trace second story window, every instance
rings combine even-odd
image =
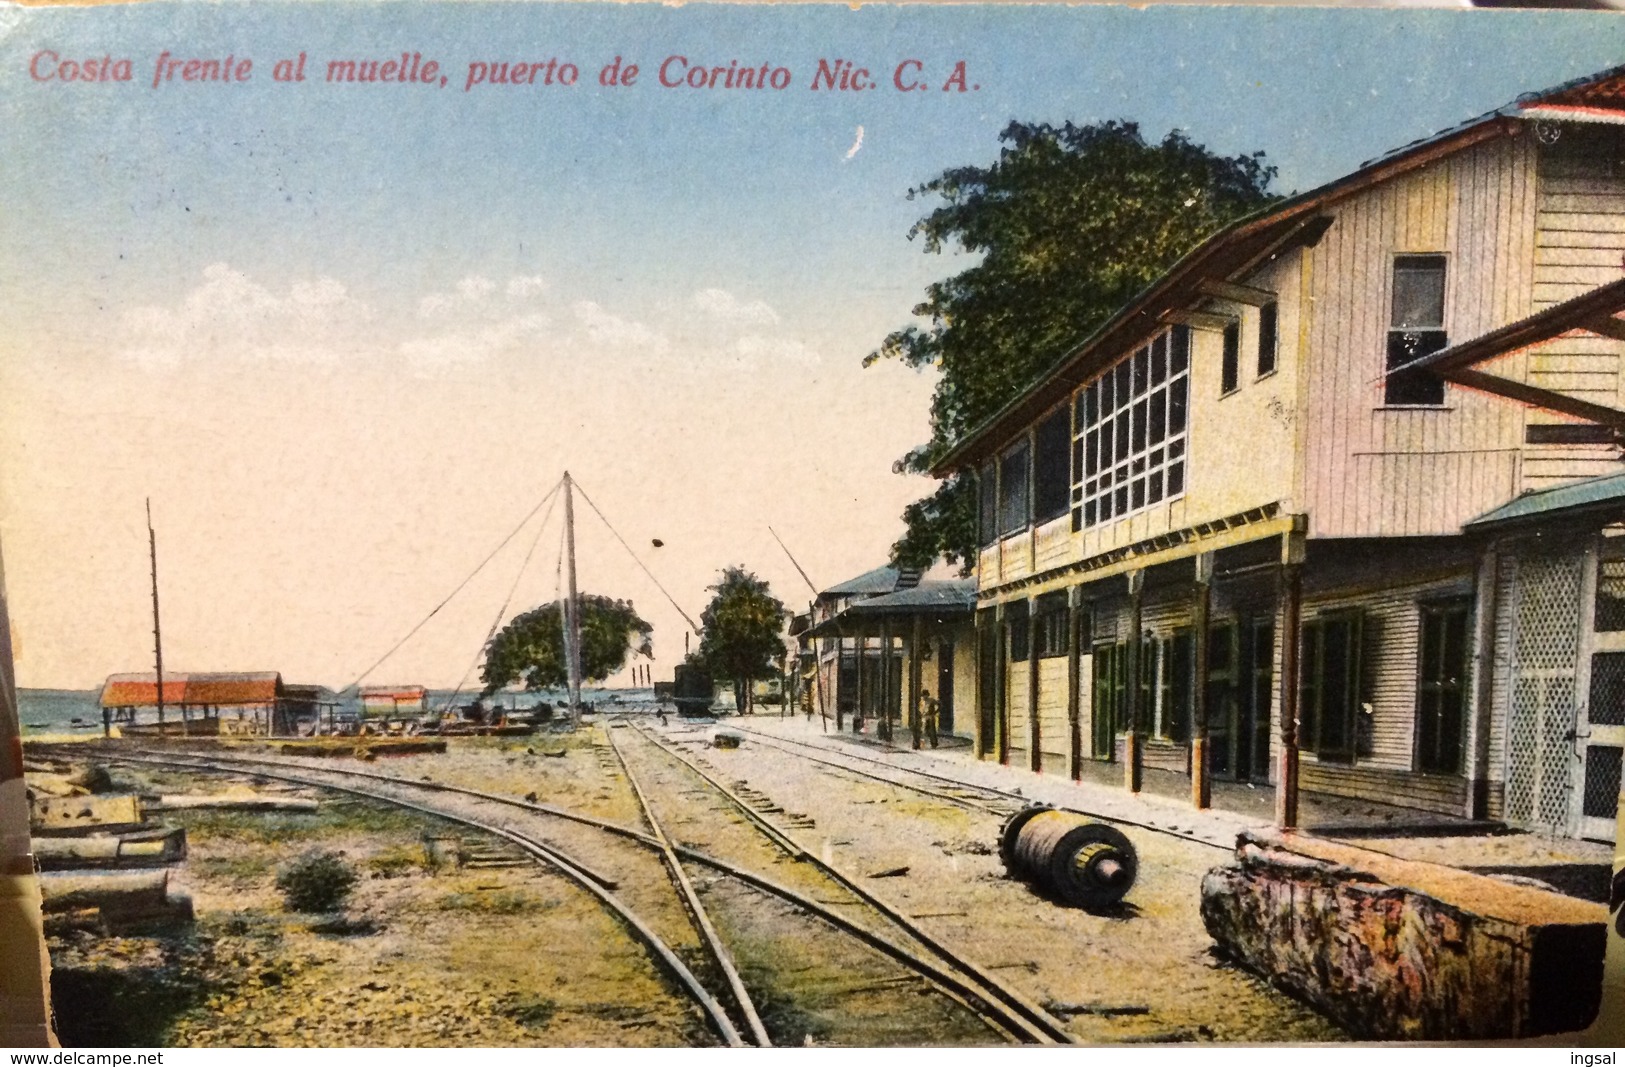
[[[1027,526],[1029,515],[1030,448],[1025,440],[1003,454],[999,462],[998,499],[998,529],[1001,536],[1016,532]]]
[[[1263,305],[1259,310],[1257,376],[1262,377],[1274,372],[1277,365],[1278,331],[1278,304],[1272,301]]]
[[[1239,383],[1240,343],[1240,322],[1232,321],[1224,328],[1222,337],[1221,396],[1237,390]]]
[[[1075,469],[1073,525],[1076,530],[1099,525],[1184,493],[1190,352],[1190,332],[1186,326],[1175,326],[1121,361],[1077,395],[1075,428],[1081,448],[1079,469]]]
[[[995,463],[990,461],[983,466],[978,475],[978,519],[979,537],[981,545],[990,545],[998,539],[997,516],[997,468]]]
[[[1033,504],[1035,522],[1041,523],[1065,514],[1068,508],[1071,481],[1070,462],[1072,435],[1069,406],[1063,406],[1039,423],[1035,435]]]
[[[1447,344],[1444,315],[1446,258],[1441,255],[1401,255],[1394,258],[1390,329],[1388,334],[1384,402],[1391,405],[1438,406],[1444,403],[1444,382],[1427,371],[1393,371],[1416,360],[1445,348]]]

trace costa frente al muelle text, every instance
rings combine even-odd
[[[558,57],[469,60],[448,65],[414,50],[383,58],[351,59],[312,58],[305,52],[263,61],[239,54],[200,56],[163,50],[145,67],[130,57],[106,53],[99,56],[67,55],[52,48],[40,48],[29,57],[28,74],[34,82],[66,86],[143,86],[152,90],[240,86],[266,80],[279,85],[319,84],[459,88],[463,93],[521,89],[570,90],[582,85],[624,90],[651,87],[670,90],[777,92],[797,89],[837,93],[876,91],[965,93],[980,90],[963,58],[935,62],[912,57],[880,64],[827,56],[794,67],[770,60],[714,62],[674,52],[653,63],[641,63],[616,55],[609,62],[585,64]]]

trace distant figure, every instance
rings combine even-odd
[[[663,708],[658,708],[656,713],[659,723],[663,726],[668,725],[668,718]]]
[[[932,748],[938,747],[939,701],[933,698],[929,690],[921,688],[921,715],[926,733]]]

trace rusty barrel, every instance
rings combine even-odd
[[[1016,813],[1006,823],[1000,838],[1000,855],[1009,874],[1044,888],[1063,901],[1085,908],[1102,908],[1120,901],[1132,886],[1137,875],[1137,856],[1131,841],[1116,828],[1075,813],[1065,812],[1044,806],[1033,806]]]

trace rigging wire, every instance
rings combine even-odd
[[[700,632],[700,626],[695,623],[631,548],[629,544],[613,526],[602,512],[581,487],[579,481],[575,481],[574,485],[589,506],[638,565],[651,580],[697,636]]]
[[[469,678],[490,644],[510,606],[522,578],[542,537],[557,501],[556,495],[542,519],[504,600],[491,626],[456,688],[441,707],[440,711],[443,715],[460,696]]]
[[[343,693],[353,689],[374,670],[393,655],[458,594],[530,521],[556,495],[563,484],[562,477],[554,486],[501,542],[443,599],[401,639],[339,692]]]

